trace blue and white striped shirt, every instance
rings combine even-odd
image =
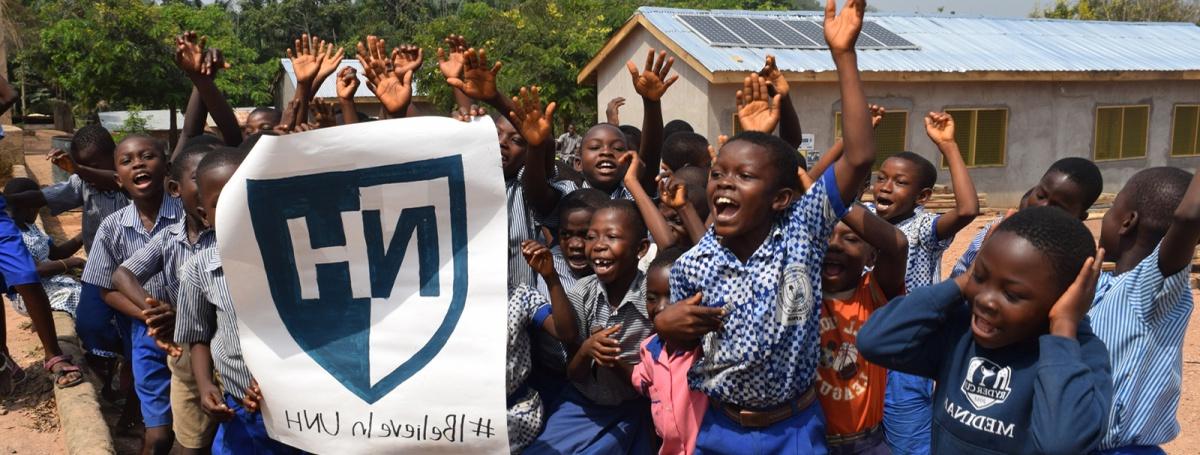
[[[1181,432],[1176,417],[1181,390],[1182,344],[1193,305],[1193,299],[1189,284],[1189,266],[1169,276],[1164,276],[1158,267],[1159,253],[1157,249],[1132,269],[1117,276],[1107,271],[1099,277],[1094,304],[1088,314],[1095,334],[1108,346],[1113,372],[1113,397],[1106,434],[1100,446],[1101,450],[1134,445],[1159,445],[1171,441]]]
[[[102,191],[85,182],[77,174],[72,174],[67,181],[46,187],[41,190],[47,206],[53,215],[77,208],[83,207],[82,228],[85,252],[90,252],[97,230],[105,218],[130,204],[130,200],[122,191]]]
[[[174,306],[174,297],[177,295],[182,266],[196,253],[216,245],[216,236],[210,228],[199,233],[195,244],[191,243],[188,236],[186,215],[154,236],[147,245],[139,250],[131,257],[124,261],[121,265],[135,275],[140,283],[145,283],[159,274],[165,282],[168,300],[163,301]]]
[[[177,307],[175,342],[183,346],[198,343],[209,343],[213,365],[220,376],[224,392],[241,401],[251,384],[252,376],[243,359],[237,325],[237,319],[224,273],[218,247],[213,246],[198,253],[184,264],[180,278],[179,292],[175,300]]]
[[[967,272],[970,268],[977,256],[985,239],[990,231],[992,229],[1002,221],[1003,217],[998,217],[984,226],[974,237],[968,247],[953,267],[949,278],[952,279]]]
[[[521,243],[526,240],[537,240],[542,241],[539,229],[539,221],[544,221],[528,208],[525,198],[522,180],[524,169],[522,169],[516,178],[506,181],[506,196],[508,207],[508,277],[507,284],[510,292],[519,286],[537,287],[539,280],[535,272],[531,269],[521,253]],[[560,182],[552,182],[551,187],[567,195],[567,187]]]
[[[112,277],[118,266],[148,244],[152,237],[183,218],[184,214],[180,199],[165,195],[158,211],[156,222],[151,230],[147,231],[141,221],[136,206],[131,204],[109,216],[101,223],[96,235],[94,249],[89,251],[88,258],[82,277],[82,281],[105,289],[113,289]],[[164,279],[160,274],[143,283],[143,288],[155,299],[167,301],[169,290]]]

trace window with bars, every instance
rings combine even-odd
[[[1200,155],[1200,104],[1186,105],[1181,104],[1174,107],[1172,132],[1171,156],[1189,156]]]
[[[955,138],[964,161],[968,167],[1001,166],[1006,165],[1006,156],[1008,109],[998,108],[972,108],[970,109],[947,109],[946,113],[953,117],[955,125]],[[943,157],[942,166],[948,168],[948,164]]]
[[[908,115],[908,111],[887,111],[881,123],[874,131],[874,136],[877,152],[873,169],[877,170],[886,159],[895,154],[906,150],[906,138]],[[835,112],[835,138],[842,138],[842,112]]]
[[[1096,111],[1094,149],[1094,160],[1113,160],[1145,157],[1147,148],[1149,116],[1150,106],[1146,105],[1098,107]]]

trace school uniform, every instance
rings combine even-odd
[[[1194,304],[1189,282],[1190,267],[1184,267],[1172,275],[1165,277],[1158,267],[1159,251],[1158,247],[1132,269],[1119,275],[1103,272],[1098,281],[1094,304],[1089,313],[1096,335],[1107,345],[1114,373],[1113,405],[1108,415],[1108,427],[1099,448],[1110,453],[1164,453],[1158,446],[1174,439],[1181,430],[1176,418],[1181,392],[1182,344]]]
[[[96,234],[94,247],[89,253],[89,258],[82,276],[82,281],[102,289],[115,289],[111,279],[117,267],[143,247],[157,234],[184,217],[183,209],[179,199],[164,195],[153,226],[148,232],[141,221],[136,206],[130,205],[112,214],[102,222]],[[157,346],[153,338],[147,334],[147,327],[142,321],[126,319],[129,328],[126,339],[133,371],[136,392],[140,401],[144,422],[147,428],[169,425],[173,422],[170,403],[170,387],[171,375],[167,365],[167,354]],[[160,300],[168,300],[170,291],[160,273],[144,283],[143,288],[153,297]]]
[[[863,275],[853,295],[845,301],[826,297],[822,305],[820,325],[821,354],[816,386],[818,399],[825,414],[829,454],[862,454],[879,455],[891,453],[886,442],[883,429],[884,415],[884,398],[888,377],[888,370],[865,359],[856,348],[857,334],[877,309],[888,303],[872,272]]]
[[[624,183],[620,183],[617,187],[610,191],[601,190],[609,195],[610,199],[616,200],[621,199],[633,201],[634,199],[632,193],[625,187]],[[595,188],[590,183],[585,180],[581,184],[577,184],[573,181],[562,180],[555,182],[557,186],[561,186],[567,190],[561,194],[565,195],[578,189],[588,189]],[[647,192],[651,198],[655,197],[657,189],[648,189]]]
[[[538,391],[530,387],[528,382],[533,366],[531,355],[531,341],[530,330],[537,330],[535,315],[541,307],[550,305],[549,301],[544,298],[535,290],[525,285],[514,289],[508,301],[507,336],[506,390],[508,411],[507,416],[510,453],[520,453],[540,433],[544,420],[542,400]]]
[[[80,282],[65,273],[39,278],[47,296],[51,310],[64,312],[70,314],[74,319],[78,305],[81,288]],[[27,224],[21,231],[22,240],[33,260],[35,265],[49,260],[49,253],[52,246],[52,239],[34,224]],[[28,312],[21,296],[12,290],[8,290],[7,295],[15,311],[27,316]]]
[[[972,311],[955,282],[949,281],[937,285],[917,289],[877,310],[858,334],[858,349],[868,360],[889,368],[934,379],[938,384],[934,394],[932,453],[969,454],[1085,454],[1099,447],[1112,397],[1111,371],[1104,343],[1092,333],[1086,318],[1080,323],[1075,340],[1047,334],[1036,339],[992,350],[976,344],[972,330]]]
[[[688,386],[687,375],[699,352],[699,348],[685,351],[669,351],[657,335],[652,335],[642,343],[640,350],[640,363],[634,366],[631,383],[640,394],[650,399],[651,412],[656,432],[662,442],[659,455],[689,455],[694,452],[696,437],[708,405],[708,397],[701,392],[692,389]]]
[[[22,234],[6,210],[6,200],[0,196],[0,287],[7,291],[17,286],[40,283],[40,279],[36,271],[36,264],[22,240]]]
[[[103,221],[110,215],[129,205],[131,200],[121,191],[103,191],[82,180],[77,174],[73,174],[65,181],[41,189],[48,208],[53,216],[82,207],[82,233],[84,252],[90,254],[96,234]],[[100,289],[91,284],[83,282],[76,315],[76,330],[85,348],[95,356],[113,358],[122,348],[122,338],[128,331],[127,324],[116,324],[116,312],[102,300]]]
[[[929,441],[933,383],[928,379],[895,371],[889,371],[884,410],[884,426],[888,443],[893,450],[902,454],[924,454],[929,452]],[[941,215],[925,210],[923,206],[917,205],[911,216],[894,225],[905,234],[909,245],[905,283],[906,289],[911,290],[941,282],[941,259],[944,252],[952,243],[954,236],[943,239],[938,237],[936,225]],[[866,204],[867,208],[875,213],[874,204]]]
[[[302,453],[298,450],[269,438],[260,412],[251,412],[243,408],[242,403],[247,389],[251,386],[252,376],[244,361],[238,335],[236,314],[223,270],[218,248],[214,246],[197,253],[185,263],[181,269],[178,294],[176,298],[177,312],[175,342],[183,346],[199,343],[208,343],[211,351],[212,363],[220,377],[226,404],[236,414],[233,419],[220,423],[212,445],[212,452],[219,455],[234,454],[285,454]]]
[[[825,422],[813,389],[818,361],[818,320],[821,298],[820,271],[834,225],[847,211],[838,190],[834,172],[830,167],[811,188],[779,216],[763,244],[744,263],[720,243],[712,229],[673,265],[670,275],[671,299],[678,302],[703,291],[702,305],[723,308],[726,312],[721,328],[702,337],[703,356],[696,361],[689,374],[689,386],[705,393],[711,400],[696,442],[697,452],[750,453],[825,453]]]
[[[506,199],[508,208],[508,287],[510,291],[521,285],[536,287],[540,280],[536,273],[530,268],[521,251],[521,243],[527,240],[536,240],[545,243],[539,227],[545,221],[535,215],[531,208],[527,206],[522,183],[525,168],[522,168],[514,178],[505,180]],[[570,191],[560,182],[552,182],[551,186],[565,195]]]
[[[605,453],[648,454],[651,450],[650,424],[648,403],[638,395],[619,369],[600,367],[592,364],[587,379],[581,382],[571,381],[572,387],[567,387],[558,409],[548,417],[545,430],[525,453]],[[638,351],[641,342],[653,332],[653,326],[645,309],[645,277],[639,272],[618,306],[614,308],[610,305],[603,285],[595,275],[581,279],[567,295],[575,311],[575,319],[580,339],[587,339],[594,331],[620,324],[622,328],[614,335],[620,346],[618,361],[635,366],[639,361]]]
[[[989,232],[1001,222],[1004,217],[998,217],[985,225],[973,238],[961,257],[955,264],[950,275],[951,280],[967,272],[970,268],[982,247],[984,241],[987,237]]]
[[[139,283],[145,283],[155,276],[161,276],[166,290],[164,304],[175,306],[175,300],[179,287],[180,269],[186,261],[200,251],[216,245],[215,233],[211,229],[200,232],[194,244],[189,240],[186,215],[151,238],[149,243],[121,264],[135,276]],[[184,349],[180,357],[166,359],[171,373],[170,401],[174,418],[173,427],[176,439],[183,448],[200,449],[208,446],[216,429],[215,421],[203,411],[194,377],[191,371],[191,356],[189,350]]]

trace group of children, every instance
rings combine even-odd
[[[940,215],[924,208],[939,177],[935,163],[908,151],[887,157],[876,172],[873,132],[885,109],[867,103],[854,51],[866,6],[864,0],[849,0],[839,13],[828,0],[823,29],[838,75],[845,135],[809,170],[797,152],[801,129],[784,75],[769,56],[762,70],[747,76],[735,99],[743,132],[720,142],[715,150],[683,121],[664,123],[662,98],[677,78],[667,53],[650,50],[644,66],[627,65],[645,114],[640,128],[615,122],[624,98],[610,103],[610,120],[587,129],[569,163],[555,159],[554,103],[544,104],[538,87],[523,88],[511,99],[496,89],[500,65],[455,35],[437,52],[439,67],[455,94],[461,121],[486,114],[474,102],[494,108],[508,206],[508,436],[513,453],[966,453],[1153,454],[1178,434],[1182,341],[1193,303],[1187,275],[1200,232],[1200,179],[1177,168],[1145,168],[1127,182],[1103,220],[1099,244],[1082,222],[1103,188],[1099,169],[1085,158],[1056,161],[1013,211],[982,228],[944,282],[940,263],[953,238],[980,214],[979,200],[956,142],[954,119],[942,112],[925,116],[926,131],[949,170],[956,207]],[[16,178],[4,189],[10,217],[0,216],[0,270],[14,301],[28,312],[46,348],[46,366],[63,388],[82,381],[81,371],[56,347],[50,311],[72,312],[94,368],[117,356],[130,366],[133,395],[146,428],[143,453],[167,453],[176,442],[188,453],[298,453],[267,436],[257,408],[262,394],[242,359],[236,321],[213,232],[218,195],[258,137],[371,120],[353,107],[358,78],[352,68],[336,75],[338,105],[313,102],[312,96],[341,60],[342,50],[305,35],[288,51],[297,75],[297,94],[284,112],[260,108],[240,127],[213,81],[228,64],[192,32],[176,39],[176,62],[194,83],[182,139],[173,154],[159,140],[134,134],[115,144],[103,127],[89,126],[77,132],[69,150],[51,156],[72,178],[44,189]],[[406,45],[388,52],[383,41],[370,36],[356,49],[369,85],[393,119],[409,114],[413,73],[424,63],[421,49]],[[56,212],[83,207],[83,236],[56,246],[33,223],[42,205]],[[4,349],[0,392],[24,375]],[[204,119],[212,114],[221,135],[204,132]],[[63,274],[82,267],[82,285]],[[72,256],[81,247],[88,253],[87,263]]]

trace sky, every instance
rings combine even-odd
[[[1039,0],[868,0],[868,4],[882,12],[911,13],[936,13],[938,7],[945,7],[944,13],[949,14],[952,10],[958,15],[1004,17],[1027,17],[1039,4]],[[1040,0],[1040,5],[1044,8],[1053,4],[1054,0]]]

